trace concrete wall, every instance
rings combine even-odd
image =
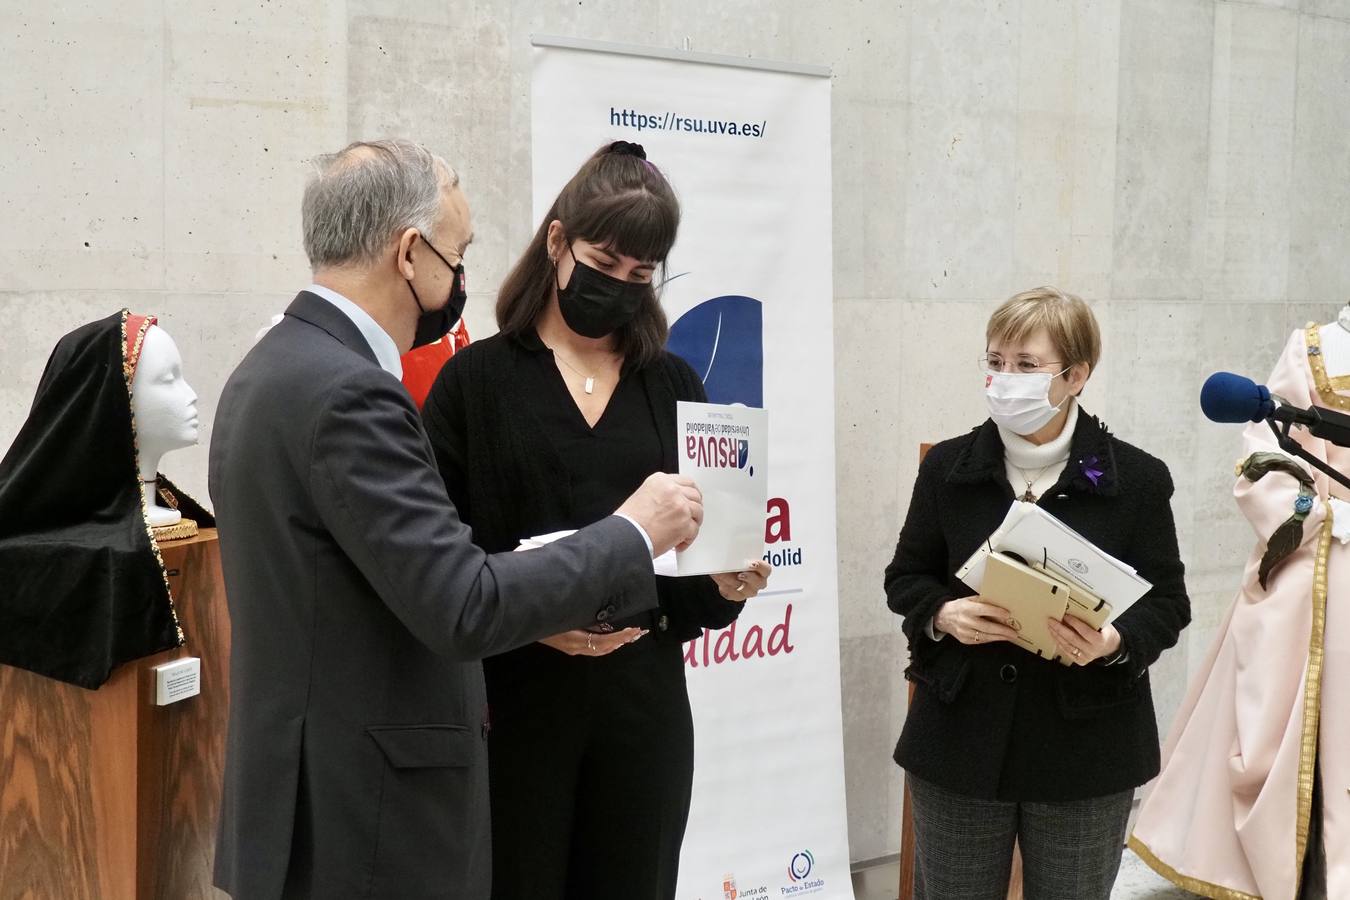
[[[1225,608],[1252,537],[1227,498],[1237,433],[1203,422],[1194,401],[1205,373],[1219,367],[1263,375],[1291,327],[1331,317],[1350,289],[1350,0],[839,0],[593,0],[522,3],[503,0],[278,0],[268,3],[143,0],[46,6],[0,2],[0,209],[0,448],[18,431],[49,349],[64,331],[123,306],[157,313],[181,346],[207,422],[225,378],[258,327],[307,281],[297,214],[306,157],[360,137],[405,134],[430,143],[458,165],[477,213],[469,323],[479,337],[489,332],[492,292],[535,223],[529,221],[529,34],[551,33],[695,49],[737,55],[827,63],[834,67],[834,197],[841,625],[850,843],[855,861],[884,856],[898,847],[901,778],[888,756],[904,717],[904,646],[897,622],[884,608],[880,582],[916,471],[918,443],[965,430],[983,417],[975,368],[985,318],[999,299],[1049,281],[1094,300],[1106,332],[1106,359],[1086,398],[1119,435],[1167,459],[1178,482],[1177,510],[1197,623],[1156,669],[1160,717],[1168,721]],[[171,456],[165,469],[204,495],[206,447]]]

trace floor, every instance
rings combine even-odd
[[[1113,900],[1189,900],[1197,896],[1179,888],[1157,874],[1138,857],[1127,849],[1125,852],[1121,867],[1112,896]]]
[[[1111,900],[1193,900],[1197,895],[1181,890],[1155,873],[1130,851],[1126,849]],[[893,864],[854,874],[855,900],[897,900],[898,866]]]

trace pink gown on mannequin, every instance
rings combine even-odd
[[[1240,476],[1234,492],[1239,506],[1257,534],[1257,545],[1245,568],[1241,589],[1179,711],[1165,747],[1163,770],[1148,790],[1129,846],[1156,870],[1184,888],[1207,897],[1291,900],[1298,895],[1311,822],[1320,816],[1327,862],[1327,895],[1332,898],[1350,898],[1350,547],[1334,537],[1328,495],[1348,499],[1350,492],[1305,465],[1314,477],[1318,497],[1304,524],[1303,543],[1271,576],[1264,590],[1256,577],[1267,539],[1292,513],[1299,486],[1288,473],[1272,472],[1254,483]],[[1350,377],[1329,378],[1324,365],[1318,327],[1293,333],[1268,383],[1271,390],[1296,407],[1319,406],[1350,413]],[[1294,434],[1310,454],[1350,474],[1350,452],[1295,428]],[[1253,423],[1244,434],[1244,455],[1279,449],[1267,425]],[[1321,803],[1313,803],[1314,769],[1321,769]]]

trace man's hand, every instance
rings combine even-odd
[[[697,536],[703,519],[702,495],[693,481],[687,477],[656,473],[647,478],[643,484],[616,512],[632,519],[644,529],[652,542],[654,556],[659,556],[673,548],[679,550],[687,548]]]

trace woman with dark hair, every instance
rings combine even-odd
[[[701,381],[686,363],[664,350],[668,327],[653,281],[675,241],[680,212],[672,187],[637,145],[617,141],[594,154],[565,186],[500,290],[496,312],[500,333],[456,353],[441,372],[424,406],[424,417],[449,494],[478,544],[490,552],[512,550],[525,538],[578,528],[602,517],[654,471],[676,472],[676,400],[706,401]],[[770,565],[749,560],[746,572],[682,578],[656,576],[659,608],[591,631],[571,631],[484,661],[492,726],[489,744],[495,897],[501,900],[673,898],[692,785],[693,735],[681,645],[707,628],[726,627],[766,584]]]

